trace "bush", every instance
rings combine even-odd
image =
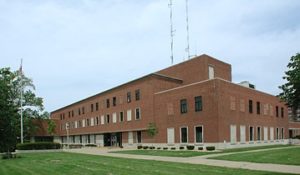
[[[172,147],[171,150],[176,150],[176,147]]]
[[[203,150],[203,147],[198,147],[198,150]]]
[[[195,146],[191,145],[188,145],[186,146],[187,150],[194,150]]]
[[[121,146],[123,145],[119,146],[120,149],[121,147],[121,149],[125,147]]]
[[[160,150],[161,148],[162,147],[157,147],[157,150]]]
[[[185,148],[182,146],[180,146],[179,149],[182,150]]]
[[[168,150],[168,147],[164,147],[163,150]]]
[[[50,142],[36,142],[34,143],[29,143],[17,144],[17,146],[16,146],[18,150],[35,150],[52,149],[60,149],[61,147],[62,146],[58,143]]]
[[[95,144],[87,144],[84,146],[89,147],[97,147],[97,145]]]
[[[138,144],[137,149],[142,149],[144,147],[140,145],[139,146]]]
[[[293,139],[300,139],[300,135],[296,135],[298,136],[294,136]]]
[[[82,144],[70,144],[69,147],[70,149],[81,148],[82,148]],[[67,145],[66,144],[66,146],[67,146]]]
[[[150,147],[147,146],[143,146],[143,149],[148,149]]]
[[[156,148],[154,146],[150,146],[150,147],[148,148],[152,150]]]
[[[211,151],[215,150],[215,146],[207,146],[206,149],[207,151]]]

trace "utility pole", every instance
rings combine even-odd
[[[171,57],[171,64],[172,66],[174,61],[173,54],[173,38],[175,30],[174,32],[173,27],[173,22],[172,17],[173,19],[172,12],[172,7],[173,3],[172,5],[172,0],[170,0],[168,5],[170,9],[170,38],[171,42],[170,47],[171,51],[170,55],[171,53],[170,59]]]
[[[23,140],[23,79],[22,64],[23,60],[21,58],[21,63],[19,72],[21,80],[20,78],[20,82],[21,86],[20,99],[20,110],[21,120],[20,118],[21,122],[20,120],[21,124],[21,143],[25,142]]]

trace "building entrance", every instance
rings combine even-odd
[[[114,147],[122,146],[122,133],[120,132],[116,133],[105,133],[104,136],[104,146],[116,146]]]

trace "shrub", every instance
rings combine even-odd
[[[70,148],[72,149],[77,148],[81,148],[82,146],[82,144],[70,144],[69,147]],[[67,145],[66,144],[66,146],[67,146]]]
[[[118,147],[123,148],[124,148],[122,145]]]
[[[300,135],[296,135],[298,136],[294,136],[293,139],[300,139]]]
[[[143,146],[143,149],[148,149],[150,147],[147,146]]]
[[[144,147],[140,145],[139,146],[138,144],[137,149],[142,149]]]
[[[206,149],[207,151],[211,151],[215,150],[215,146],[207,146]]]
[[[161,148],[162,147],[157,147],[157,150],[160,150]]]
[[[62,146],[58,143],[50,142],[36,142],[34,143],[29,143],[17,144],[17,146],[16,146],[18,150],[34,150],[51,149],[60,149],[61,147]]]
[[[97,145],[95,144],[87,144],[84,146],[89,147],[97,147]]]
[[[182,150],[185,148],[182,146],[180,146],[179,149]]]
[[[176,150],[176,147],[172,147],[171,150]]]
[[[203,147],[198,147],[198,150],[203,150]]]
[[[192,145],[188,145],[186,146],[187,150],[194,150],[195,147]]]
[[[150,146],[150,147],[148,148],[152,150],[156,148],[154,146]]]
[[[163,150],[168,150],[168,147],[164,147]]]

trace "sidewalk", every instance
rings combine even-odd
[[[201,156],[184,158],[180,157],[171,157],[155,156],[139,155],[125,154],[113,153],[109,153],[109,151],[116,151],[109,149],[105,148],[101,149],[97,148],[85,148],[81,149],[76,149],[64,150],[67,152],[87,154],[95,155],[99,155],[112,157],[125,158],[135,159],[150,160],[170,162],[185,163],[194,164],[198,164],[214,166],[233,168],[239,168],[243,169],[256,170],[274,172],[287,173],[296,174],[300,174],[300,166],[290,165],[283,165],[275,164],[261,163],[241,162],[231,161],[219,160],[207,159],[207,157],[212,157],[211,155],[209,156]],[[222,155],[226,154],[233,154],[231,153],[225,153]],[[223,154],[218,154],[218,156],[219,156]]]

